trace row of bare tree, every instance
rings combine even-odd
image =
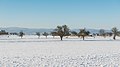
[[[90,32],[88,31],[84,28],[85,29],[79,29],[81,30],[77,33],[76,31],[70,31],[69,27],[66,25],[61,25],[63,26],[58,26],[55,28],[53,32],[51,32],[51,34],[53,37],[56,36],[60,36],[60,39],[63,40],[63,37],[66,36],[71,36],[69,35],[76,36],[84,38],[83,39],[84,41],[85,37],[85,36],[95,36],[96,34],[95,33],[92,35],[90,35]],[[108,36],[113,36],[113,39],[116,40],[116,36],[120,36],[120,31],[117,31],[119,30],[115,27],[114,26],[111,30],[111,32],[105,32],[105,30],[104,29],[100,29],[99,34],[97,35],[105,37]],[[47,33],[43,33],[45,34],[43,35],[47,37],[48,34]],[[40,36],[40,33],[37,32],[36,35]]]
[[[61,26],[57,26],[51,33],[51,34],[53,37],[56,36],[60,36],[60,39],[63,40],[63,37],[66,36],[75,36],[82,37],[83,41],[84,40],[86,36],[90,36],[94,36],[97,34],[94,33],[91,35],[90,34],[89,30],[88,32],[84,27],[84,29],[80,29],[80,31],[78,32],[74,31],[70,31],[69,27],[67,25],[63,25]],[[111,29],[111,32],[105,32],[105,30],[104,29],[100,29],[99,34],[98,34],[96,35],[102,36],[104,37],[109,36],[113,36],[113,39],[116,40],[116,36],[120,36],[120,31],[117,31],[119,30],[115,27]],[[25,32],[24,34],[21,30],[21,33],[20,31],[18,35],[22,38],[25,34]],[[46,39],[49,34],[46,32],[45,31],[42,35],[46,36]],[[39,39],[41,34],[40,32],[36,32],[36,34],[38,37]]]
[[[53,33],[52,31],[52,35],[55,36],[60,36],[61,40],[62,40],[64,36],[70,36],[72,34],[72,35],[80,37],[82,37],[84,41],[86,35],[87,36],[91,36],[89,31],[88,31],[84,28],[85,29],[80,29],[80,31],[78,33],[74,31],[69,32],[71,31],[70,30],[67,25],[62,25],[64,26],[57,26],[57,27],[54,31]],[[105,30],[104,29],[100,29],[99,33],[100,31],[100,34],[98,35],[103,36],[112,36],[113,34],[113,39],[116,40],[116,36],[120,36],[120,31],[117,31],[119,30],[115,27],[114,26],[111,30],[111,32],[105,32]],[[92,34],[92,36],[93,36],[93,35]],[[71,34],[70,34],[70,33],[71,33]]]

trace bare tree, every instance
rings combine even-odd
[[[46,32],[44,32],[43,35],[46,36],[46,39],[49,34]]]
[[[9,33],[4,30],[1,30],[0,33],[0,35],[9,35]]]
[[[104,29],[101,29],[99,30],[100,36],[106,37],[106,34]]]
[[[40,37],[40,32],[36,32],[36,35],[38,36],[38,40]]]
[[[76,36],[77,36],[78,33],[75,31],[71,31],[71,35]]]
[[[116,36],[120,36],[120,33],[116,27],[113,27],[112,30],[113,35],[113,39],[116,40]]]
[[[56,32],[51,32],[51,34],[53,37],[53,38],[58,35],[57,34]]]
[[[62,25],[64,26],[57,26],[57,29],[56,27],[55,31],[58,36],[60,36],[60,37],[62,41],[64,36],[69,36],[69,29],[67,25]]]
[[[24,34],[22,30],[20,33],[19,31],[19,36],[22,38],[25,34],[25,32]]]
[[[85,37],[86,36],[87,36],[91,33],[88,31],[85,30],[87,29],[80,29],[80,33],[79,31],[78,36],[81,36],[83,39],[84,41]]]

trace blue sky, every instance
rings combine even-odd
[[[58,25],[62,25],[66,24],[67,25],[71,28],[85,28],[83,27],[89,28],[93,28],[97,29],[100,28],[109,29],[115,26],[116,28],[117,26],[120,30],[120,0],[0,0],[0,27],[17,27],[34,28],[54,28]]]

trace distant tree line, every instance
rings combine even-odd
[[[113,36],[113,39],[116,40],[116,36],[120,36],[120,31],[117,31],[119,30],[115,27],[114,26],[111,30],[111,32],[107,32],[103,29],[101,29],[100,28],[99,33],[95,33],[91,34],[91,32],[86,30],[85,28],[79,30],[81,31],[78,32],[74,31],[70,31],[69,27],[66,25],[62,25],[64,26],[57,26],[57,28],[52,32],[51,33],[53,37],[56,36],[60,36],[60,39],[63,40],[63,37],[66,36],[75,36],[82,37],[83,40],[85,40],[85,37],[88,36],[93,36],[91,37],[96,36],[101,36],[105,37],[109,36],[109,37]]]
[[[113,36],[113,39],[116,40],[116,36],[120,36],[120,31],[115,27],[114,26],[111,30],[111,32],[107,32],[103,29],[101,29],[100,28],[99,33],[94,33],[90,34],[92,33],[84,28],[83,29],[79,29],[79,32],[73,31],[71,31],[67,25],[61,25],[63,26],[58,26],[50,33],[45,32],[41,33],[40,32],[36,32],[36,34],[38,37],[39,39],[41,35],[45,36],[47,38],[48,35],[52,35],[54,39],[55,36],[59,36],[61,41],[62,39],[63,41],[63,37],[68,36],[66,37],[71,36],[76,36],[81,37],[84,41],[85,39],[85,37],[88,36],[92,37],[99,36],[103,36],[104,38],[108,36],[110,37]],[[0,35],[6,35],[10,34],[11,35],[17,35],[21,37],[22,39],[25,34],[23,31],[21,31],[18,33],[9,33],[4,30],[1,30],[0,33]]]
[[[0,33],[0,35],[8,35],[9,33],[4,30],[1,30]]]

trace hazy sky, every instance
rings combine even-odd
[[[0,27],[17,27],[34,28],[54,28],[58,25],[61,25],[65,24],[69,26],[71,28],[84,28],[82,27],[91,28],[103,28],[107,29],[111,28],[115,26],[119,28],[120,30],[120,0],[0,0]]]

